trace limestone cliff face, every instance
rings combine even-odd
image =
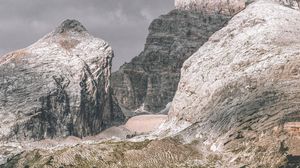
[[[194,11],[198,11],[206,13],[221,13],[227,15],[233,15],[239,12],[244,9],[247,5],[257,0],[175,0],[175,3],[176,9],[183,10]],[[274,0],[272,1],[277,2],[283,5],[291,7],[295,9],[299,9],[300,5],[300,1],[298,0]]]
[[[195,11],[199,11],[205,13],[220,13],[228,15],[232,15],[244,9],[246,5],[245,2],[245,0],[175,0],[175,5],[176,9],[182,10]]]
[[[180,70],[184,61],[188,58],[203,44],[204,44],[213,33],[223,27],[225,23],[229,20],[229,17],[219,14],[210,15],[194,12],[174,10],[167,14],[160,17],[152,22],[149,28],[149,34],[146,42],[144,51],[130,62],[122,66],[119,71],[112,74],[112,85],[116,96],[119,102],[125,109],[133,111],[150,112],[158,112],[166,107],[167,104],[172,101],[179,82],[180,74]]]
[[[79,137],[98,133],[109,126],[123,121],[124,117],[118,105],[113,101],[112,92],[110,87],[111,63],[113,56],[113,52],[111,48],[105,41],[95,38],[88,34],[86,30],[78,21],[72,20],[66,20],[57,29],[34,44],[24,49],[10,53],[0,58],[0,138],[9,140],[18,139],[34,139],[53,138],[59,136],[65,136],[74,135]]]
[[[173,130],[182,123],[188,123],[179,134],[188,141],[197,140],[208,160],[208,153],[217,156],[222,163],[222,167],[279,167],[286,155],[300,159],[299,147],[300,141],[299,92],[300,80],[299,65],[300,55],[299,51],[300,45],[300,12],[269,1],[259,1],[250,5],[230,20],[227,26],[216,33],[191,57],[184,63],[180,82],[169,115],[168,131]]]

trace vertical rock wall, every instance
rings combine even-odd
[[[180,70],[184,61],[192,55],[200,46],[204,44],[213,33],[223,27],[229,19],[230,17],[219,14],[204,14],[196,12],[174,10],[169,13],[161,16],[153,21],[149,28],[149,32],[144,49],[139,56],[135,57],[131,62],[123,65],[120,70],[112,74],[112,85],[116,96],[121,106],[130,111],[157,113],[165,108],[172,100],[176,91],[180,77]]]
[[[29,47],[22,50],[10,53],[1,58],[0,63],[0,118],[2,122],[0,125],[0,136],[4,139],[37,139],[50,138],[74,135],[79,137],[97,134],[102,130],[112,125],[120,123],[125,119],[117,103],[113,100],[111,86],[110,87],[111,65],[113,56],[113,52],[111,48],[107,43],[100,39],[95,38],[88,34],[86,30],[78,21],[72,20],[66,20],[57,29]]]

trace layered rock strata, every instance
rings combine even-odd
[[[205,43],[212,34],[224,26],[230,17],[219,14],[215,14],[211,15],[194,12],[174,10],[167,14],[160,17],[152,22],[149,28],[149,35],[148,35],[144,50],[140,55],[136,57],[129,63],[127,63],[120,68],[120,70],[112,74],[112,85],[116,96],[121,106],[130,111],[146,112],[157,113],[164,109],[173,98],[179,82],[180,74],[180,70],[184,61],[192,55],[199,47]]]
[[[245,0],[175,0],[175,5],[176,9],[183,10],[193,11],[197,11],[205,13],[221,13],[227,15],[233,15],[244,9],[246,5],[245,2]]]
[[[175,5],[176,9],[180,10],[195,11],[212,14],[219,13],[227,15],[233,15],[241,11],[249,4],[258,0],[175,0]],[[281,4],[285,6],[288,6],[295,9],[299,9],[300,5],[300,1],[298,0],[271,0],[273,1]]]
[[[74,135],[79,137],[97,134],[102,130],[112,125],[122,122],[124,117],[117,103],[113,100],[111,86],[110,87],[111,65],[113,56],[113,52],[110,46],[104,41],[89,35],[85,28],[78,21],[72,20],[66,20],[55,30],[34,44],[24,49],[10,53],[0,58],[0,139],[5,140],[40,139]]]
[[[230,20],[227,26],[216,33],[191,57],[184,63],[180,83],[169,114],[169,126],[166,130],[174,133],[181,123],[187,123],[184,130],[178,134],[188,141],[198,140],[200,146],[219,157],[222,167],[236,167],[240,166],[259,167],[279,167],[285,159],[285,155],[300,159],[299,146],[300,141],[299,130],[300,119],[299,114],[299,84],[300,35],[300,12],[269,1],[259,1],[250,5],[244,10]]]

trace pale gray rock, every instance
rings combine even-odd
[[[77,21],[73,20],[66,20],[55,30],[34,44],[24,49],[7,54],[0,59],[0,139],[9,141],[16,140],[31,139],[36,140],[46,138],[62,137],[74,135],[80,137],[96,134],[112,125],[118,124],[125,119],[119,107],[113,99],[110,85],[111,65],[113,54],[112,48],[104,41],[89,35],[83,25]]]
[[[221,13],[227,15],[233,15],[241,11],[249,4],[257,0],[175,0],[175,7],[180,10],[197,11],[207,13]],[[288,6],[295,9],[299,9],[300,5],[300,1],[298,0],[274,0],[272,1],[277,2],[283,5]]]
[[[198,50],[201,45],[205,43],[212,34],[223,27],[230,18],[221,14],[215,14],[211,15],[194,12],[173,10],[169,13],[161,16],[153,21],[149,28],[149,34],[144,49],[139,56],[135,57],[131,62],[123,65],[120,70],[112,74],[112,86],[117,99],[120,104],[124,109],[124,111],[132,111],[148,113],[157,113],[166,108],[167,105],[172,101],[179,82],[180,74],[180,70],[184,61],[191,56],[194,52]]]
[[[283,162],[287,154],[289,158],[300,159],[300,121],[299,105],[300,99],[299,95],[300,77],[299,65],[300,55],[299,51],[300,45],[300,12],[269,1],[259,1],[249,5],[246,9],[235,16],[229,21],[228,25],[216,33],[192,56],[184,63],[180,82],[169,115],[169,119],[163,128],[168,133],[176,133],[188,142],[198,141],[204,156],[203,162],[208,163],[213,155],[216,161],[214,167],[279,167]]]

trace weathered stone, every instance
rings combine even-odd
[[[149,140],[141,142],[130,142],[126,141],[122,142],[111,142],[111,141],[93,144],[82,144],[67,148],[62,149],[42,150],[37,150],[24,152],[10,159],[8,163],[4,164],[0,168],[23,168],[27,166],[32,167],[50,167],[57,168],[61,167],[68,168],[84,168],[82,167],[91,168],[95,167],[104,168],[118,168],[123,167],[130,168],[134,168],[138,167],[145,168],[151,167],[156,168],[161,168],[170,167],[175,168],[190,167],[194,167],[192,160],[200,159],[202,155],[198,155],[197,150],[190,145],[183,145],[173,139],[165,139],[161,140],[155,140],[153,141]]]
[[[227,15],[233,15],[241,11],[249,4],[257,0],[175,0],[175,5],[176,9],[182,10],[195,11],[212,14],[219,13]],[[274,0],[272,1],[278,2],[283,5],[288,6],[295,9],[299,9],[300,5],[300,1],[298,0]]]
[[[222,167],[241,167],[246,165],[250,167],[279,167],[286,155],[300,155],[293,149],[298,149],[299,139],[298,127],[300,122],[299,111],[300,94],[299,90],[300,82],[299,63],[300,55],[299,51],[300,45],[300,12],[269,1],[258,1],[249,6],[230,20],[227,26],[216,33],[191,57],[184,63],[180,83],[169,114],[169,120],[165,129],[172,134],[179,131],[174,129],[181,123],[188,123],[178,135],[189,141],[197,140],[204,153],[218,154],[220,162],[224,162]],[[209,148],[209,152],[204,151]]]
[[[112,92],[110,87],[111,63],[113,56],[113,52],[111,48],[107,43],[100,39],[95,38],[88,34],[86,30],[78,21],[72,20],[66,20],[57,29],[40,40],[27,48],[7,54],[0,59],[0,138],[10,140],[54,138],[54,137],[75,135],[80,137],[88,135],[93,135],[110,126],[124,121],[124,117],[118,105],[113,101]]]
[[[244,9],[246,5],[245,2],[245,0],[175,0],[175,5],[176,9],[183,10],[193,11],[197,11],[205,13],[213,14],[217,13],[221,13],[227,15],[233,15]]]
[[[175,10],[165,15],[163,15],[151,23],[144,51],[139,56],[134,58],[131,62],[124,65],[116,72],[112,76],[112,85],[116,96],[121,106],[130,111],[148,112],[152,112],[156,113],[165,108],[168,103],[172,101],[180,78],[180,70],[184,61],[192,55],[200,46],[204,44],[213,33],[223,27],[230,17],[219,14],[213,15],[208,15],[195,12],[181,11]]]

